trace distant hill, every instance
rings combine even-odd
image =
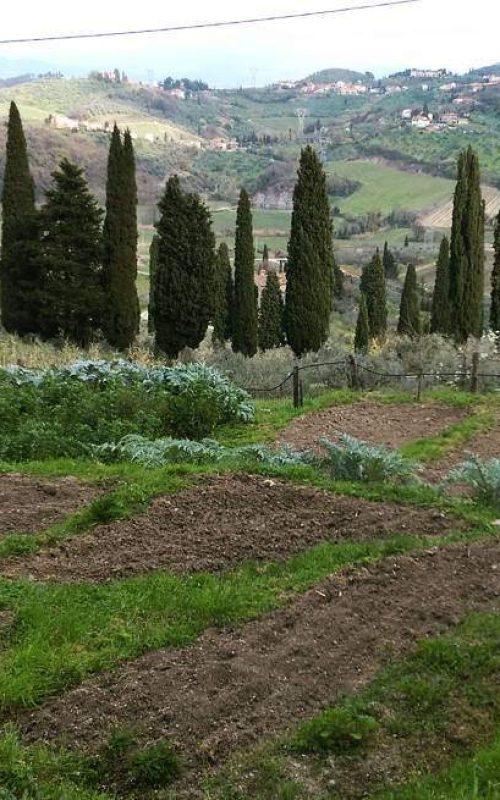
[[[482,76],[491,74],[496,75],[500,75],[500,62],[492,65],[472,70],[473,73],[478,75],[482,75]]]
[[[342,68],[331,68],[319,71],[308,76],[305,80],[317,83],[333,83],[337,81],[354,82],[359,81],[374,80],[373,74],[369,72],[364,73]]]

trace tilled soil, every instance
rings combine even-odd
[[[444,457],[437,462],[426,467],[422,474],[422,478],[427,481],[433,483],[437,483],[452,469],[460,463],[464,461],[467,452],[472,452],[482,460],[486,461],[493,458],[500,458],[500,425],[497,425],[493,430],[480,433],[464,445],[447,453]]]
[[[99,492],[95,487],[83,485],[70,478],[49,481],[18,474],[0,474],[0,539],[13,532],[20,533],[29,533],[38,532],[65,518],[96,497]]]
[[[212,478],[180,493],[161,496],[154,500],[146,512],[134,518],[99,526],[88,532],[56,546],[25,557],[14,557],[0,562],[0,574],[7,577],[28,576],[37,580],[80,581],[101,581],[144,573],[151,570],[166,569],[176,573],[223,570],[248,559],[272,561],[282,560],[319,542],[384,538],[396,533],[435,535],[463,527],[463,522],[436,510],[392,504],[370,502],[355,498],[339,497],[317,489],[251,475],[232,475]]]
[[[135,731],[140,740],[149,742],[168,737],[179,751],[186,765],[179,786],[179,797],[197,797],[196,787],[200,774],[222,763],[232,751],[255,743],[263,737],[273,735],[331,705],[342,693],[355,691],[368,682],[387,657],[398,658],[422,638],[443,633],[471,611],[498,609],[500,594],[500,539],[496,539],[466,547],[462,545],[428,551],[414,556],[391,558],[369,568],[354,569],[333,577],[295,601],[290,607],[253,621],[236,630],[209,630],[192,646],[179,650],[165,649],[145,655],[110,672],[92,677],[79,687],[20,717],[19,721],[28,740],[42,740],[92,751],[99,749],[115,729]]]
[[[297,418],[279,435],[278,444],[288,444],[300,449],[317,449],[319,438],[324,437],[336,442],[341,434],[348,434],[368,443],[382,445],[396,449],[406,442],[420,438],[434,436],[464,418],[468,414],[464,409],[433,405],[410,404],[390,405],[371,403],[358,403],[347,406],[337,406]]]

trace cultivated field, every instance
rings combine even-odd
[[[451,198],[429,213],[423,215],[420,219],[422,226],[430,228],[450,229],[452,222],[453,200]],[[482,193],[485,204],[486,217],[492,219],[497,215],[500,210],[500,190],[493,187],[483,186]]]
[[[475,396],[444,389],[430,392],[419,405],[403,394],[329,392],[296,411],[288,401],[259,401],[255,416],[217,425],[211,436],[226,446],[224,460],[201,460],[192,447],[169,461],[144,461],[146,450],[137,447],[135,460],[105,451],[97,458],[88,451],[71,461],[46,458],[0,465],[0,784],[11,800],[118,800],[128,798],[278,799],[494,800],[500,767],[500,697],[498,679],[500,560],[497,495],[474,494],[470,485],[439,491],[435,487],[469,449],[485,460],[500,452],[500,406],[496,395]],[[366,472],[338,475],[320,437],[336,442],[343,433],[390,449],[385,479],[365,460]],[[149,401],[136,387],[129,400],[106,382],[102,389],[121,415],[146,416]],[[415,461],[422,465],[420,482],[402,477]],[[265,441],[270,445],[266,456],[244,446]],[[80,405],[98,402],[89,386]],[[292,455],[307,448],[317,453],[317,458]],[[57,410],[60,438],[67,423]],[[12,442],[22,442],[17,431],[9,431]]]

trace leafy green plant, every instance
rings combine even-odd
[[[363,748],[374,736],[378,727],[378,722],[374,717],[360,711],[354,705],[342,707],[330,708],[317,717],[305,723],[299,728],[291,742],[291,747],[293,751],[304,753],[313,752],[322,754],[331,753],[341,754],[350,753]]]
[[[465,462],[461,463],[455,468],[449,472],[444,481],[445,485],[454,484],[464,484],[472,488],[475,494],[483,500],[497,508],[500,508],[500,458],[493,458],[486,462],[482,461],[475,455],[471,453]]]
[[[323,462],[325,467],[332,472],[334,478],[339,480],[373,482],[382,482],[390,480],[401,482],[413,481],[420,465],[404,458],[398,453],[381,446],[370,445],[346,434],[341,434],[338,443],[334,443],[326,438],[321,438],[320,443],[327,452],[327,457]]]

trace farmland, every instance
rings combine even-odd
[[[500,554],[497,493],[438,490],[439,482],[470,448],[485,461],[498,451],[500,406],[495,394],[474,395],[448,388],[429,390],[419,405],[404,391],[325,390],[297,411],[288,400],[252,400],[208,368],[100,363],[36,370],[3,370],[0,554],[0,776],[9,798],[119,800],[129,798],[341,798],[438,797],[454,800],[458,773],[467,787],[477,775],[489,798],[500,766],[498,743],[500,708],[497,679]],[[347,433],[375,448],[368,472],[353,470],[354,449],[344,461],[339,436]],[[323,435],[333,443],[331,453],[319,442]],[[414,480],[415,462],[420,462],[422,481]]]

